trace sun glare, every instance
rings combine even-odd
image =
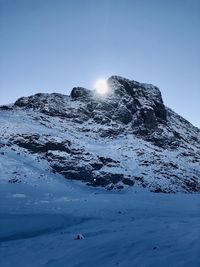
[[[100,79],[102,80],[97,80],[94,86],[97,93],[103,95],[107,93],[108,91],[108,85],[106,80]]]

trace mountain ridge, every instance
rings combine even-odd
[[[48,172],[58,173],[69,179],[80,180],[91,186],[102,186],[107,188],[120,190],[127,186],[139,185],[150,189],[155,192],[200,192],[200,130],[170,109],[165,106],[159,88],[150,84],[141,83],[118,76],[112,76],[107,80],[109,87],[108,95],[102,96],[98,95],[95,91],[80,87],[74,87],[69,96],[56,93],[48,94],[38,94],[28,97],[23,97],[17,100],[13,105],[0,107],[1,133],[3,143],[0,147],[4,154],[9,154],[7,150],[12,149],[19,154],[29,158],[36,157],[47,165]],[[24,180],[21,176],[8,174],[6,180],[19,182]],[[2,126],[2,121],[7,126]],[[32,160],[35,164],[36,159]]]

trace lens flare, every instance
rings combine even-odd
[[[97,80],[94,86],[97,93],[103,95],[107,93],[108,91],[108,85],[106,80],[100,79],[102,80]]]

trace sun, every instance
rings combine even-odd
[[[98,94],[105,95],[108,91],[108,86],[107,81],[103,79],[98,79],[100,80],[97,80],[94,86],[95,89]]]

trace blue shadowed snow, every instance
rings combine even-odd
[[[155,194],[136,188],[127,189],[122,192],[108,192],[103,189],[96,189],[84,186],[80,183],[69,181],[63,181],[59,176],[46,185],[43,181],[40,185],[34,186],[26,184],[1,184],[0,191],[0,260],[1,267],[21,266],[38,267],[42,266],[47,267],[75,267],[102,266],[106,267],[119,266],[127,267],[138,266],[191,266],[196,267],[200,266],[200,260],[199,256],[200,248],[200,200],[198,194]],[[74,240],[79,233],[84,236],[85,240]]]

